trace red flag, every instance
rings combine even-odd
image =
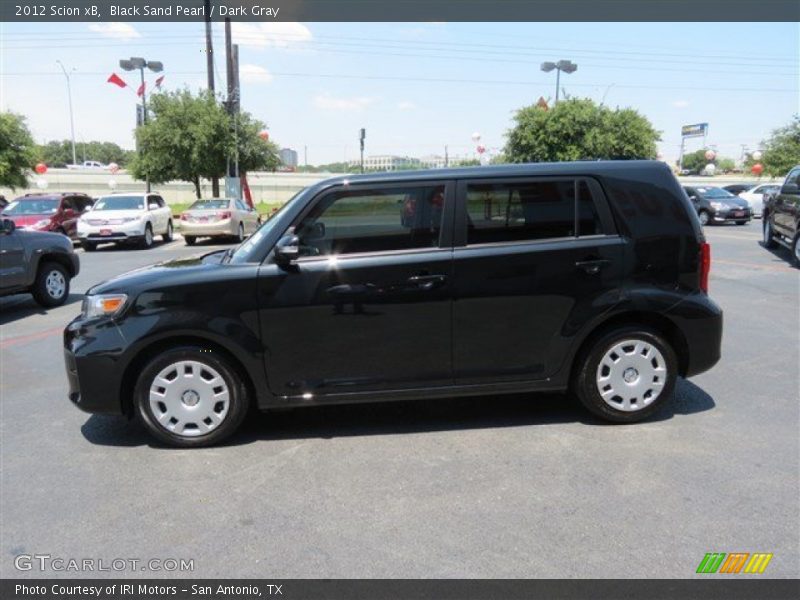
[[[155,80],[155,86],[160,89],[162,84],[165,77],[166,76],[162,75]]]
[[[145,82],[143,82],[139,87],[136,92],[137,96],[142,97],[145,92]]]
[[[125,81],[119,77],[116,73],[112,73],[107,80],[108,84],[109,83],[115,84],[121,88],[128,87]]]

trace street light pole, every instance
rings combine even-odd
[[[563,70],[566,74],[571,74],[577,70],[578,65],[568,60],[561,60],[556,63],[552,62],[545,62],[541,63],[540,68],[543,72],[549,72],[553,70],[557,70],[556,91],[554,105],[558,103],[560,91],[560,74]]]
[[[68,102],[70,118],[72,155],[73,164],[77,164],[76,149],[75,135],[73,111],[70,77],[62,62],[59,60],[56,61],[60,67],[66,79],[68,94]]]
[[[159,61],[148,61],[140,57],[132,57],[129,59],[123,59],[119,61],[120,67],[127,71],[132,71],[138,69],[140,73],[142,105],[142,124],[147,124],[146,88],[145,86],[144,71],[145,67],[154,72],[161,72],[163,69],[163,64]],[[146,192],[150,193],[151,189],[149,177],[145,177]],[[141,152],[141,148],[138,150]]]

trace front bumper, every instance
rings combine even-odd
[[[182,236],[188,236],[202,237],[211,236],[232,236],[237,234],[236,224],[231,218],[223,221],[205,222],[180,221],[180,232]]]
[[[77,230],[77,234],[80,241],[102,242],[106,241],[110,242],[115,241],[137,241],[143,238],[145,225],[141,220],[128,223],[101,225],[91,225],[87,223],[79,222]]]
[[[121,349],[125,347],[125,341],[114,322],[97,320],[87,321],[80,315],[67,325],[63,334],[64,356],[68,385],[68,396],[71,402],[85,412],[105,414],[124,414],[125,411],[120,398],[123,354]]]
[[[712,220],[719,223],[728,222],[749,221],[753,218],[752,210],[749,208],[741,208],[716,210],[712,216]]]

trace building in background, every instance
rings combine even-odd
[[[431,169],[443,168],[448,166],[452,166],[452,163],[445,156],[435,155],[428,155],[420,158],[421,167]]]
[[[279,152],[279,157],[282,164],[292,170],[296,170],[298,163],[298,154],[295,150],[288,148],[282,148]]]
[[[378,155],[364,157],[364,171],[391,171],[415,169],[421,168],[421,161],[416,158],[406,156],[386,155]],[[360,161],[357,159],[349,162],[349,165],[356,171],[360,166]]]

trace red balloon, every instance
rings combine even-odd
[[[269,140],[269,132],[265,130],[259,133],[259,136],[262,140],[267,141]]]
[[[759,163],[756,164],[751,167],[751,172],[757,176],[762,174],[763,170],[763,166]]]
[[[48,169],[46,164],[42,162],[41,162],[37,164],[36,163],[35,169],[36,173],[41,175],[46,173]]]
[[[476,149],[479,154],[483,154],[486,150],[486,149],[484,146],[480,145]]]

